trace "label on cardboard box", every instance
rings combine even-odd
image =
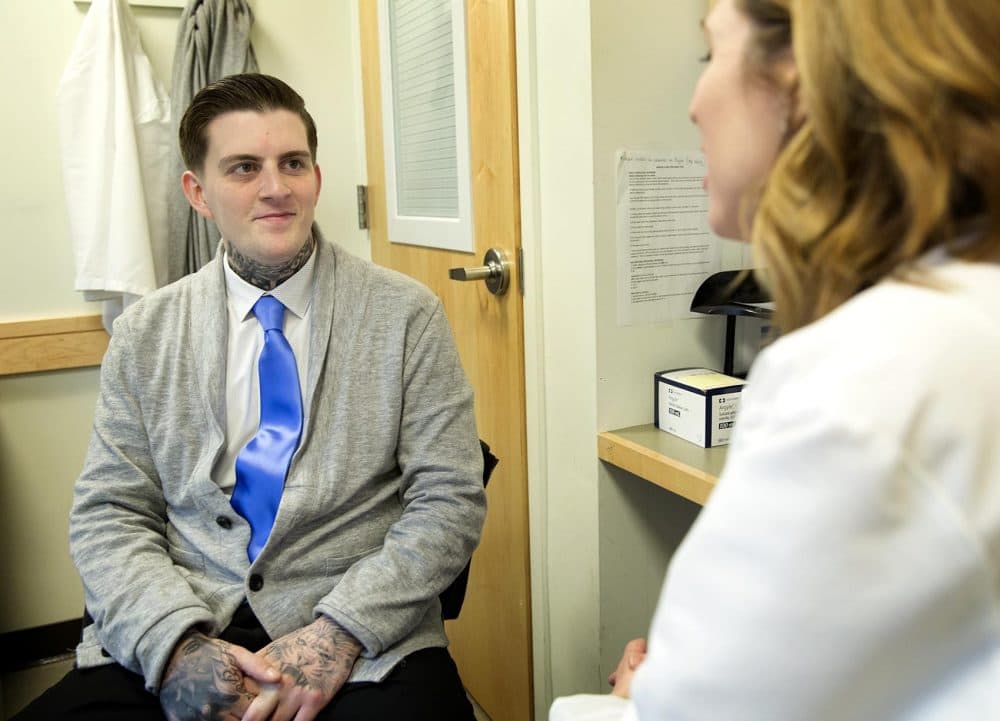
[[[654,376],[654,422],[657,427],[703,447],[712,447],[728,444],[739,406],[740,395],[746,381],[705,368],[686,368],[656,372]]]

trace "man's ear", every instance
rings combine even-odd
[[[317,193],[317,200],[322,186],[322,175],[319,164],[314,165],[314,171],[317,184],[316,195]]]
[[[183,191],[189,203],[194,210],[207,219],[212,219],[213,216],[210,208],[205,198],[204,189],[200,181],[192,171],[188,170],[183,173],[181,180]]]

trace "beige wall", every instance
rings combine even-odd
[[[0,525],[0,576],[0,633],[47,624],[80,616],[83,605],[82,591],[67,551],[67,525],[72,483],[83,461],[96,392],[97,369],[85,369],[0,378],[0,504],[5,522]]]
[[[660,369],[689,366],[721,367],[725,322],[719,317],[621,327],[617,325],[616,186],[615,154],[618,149],[666,151],[696,151],[700,145],[696,130],[688,118],[688,102],[702,67],[698,60],[706,50],[698,24],[705,12],[705,0],[666,2],[659,0],[631,0],[624,4],[610,0],[591,0],[593,87],[597,373],[596,386],[598,431],[653,422],[652,375]],[[668,560],[697,515],[698,506],[613,467],[598,463],[600,602],[600,677],[602,681],[617,665],[624,643],[647,632]],[[742,245],[716,239],[723,247],[723,264],[734,268],[741,263]]]
[[[0,123],[4,172],[0,178],[0,214],[4,219],[4,258],[0,266],[0,322],[7,321],[98,313],[99,307],[85,303],[73,289],[73,271],[57,141],[54,93],[88,6],[67,0],[0,0],[0,26],[7,30],[0,48],[0,84],[6,97]],[[16,551],[0,554],[0,632],[64,620],[79,614],[83,597],[66,550],[66,520],[72,484],[83,460],[98,384],[96,368],[0,378],[0,508],[5,519],[0,531],[2,547]],[[326,234],[357,254],[368,257],[367,233],[356,229],[355,186],[365,181],[354,1],[350,0],[250,0],[256,16],[253,39],[262,71],[281,76],[302,93],[318,124],[324,184],[317,217]],[[168,86],[179,9],[134,7],[143,42],[157,76]]]

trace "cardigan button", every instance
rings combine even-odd
[[[232,527],[232,520],[228,517],[221,515],[216,518],[217,525],[223,529],[228,530]]]
[[[258,574],[252,574],[249,579],[249,589],[255,592],[261,590],[264,584],[262,576]]]

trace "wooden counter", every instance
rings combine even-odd
[[[724,466],[727,450],[725,446],[705,449],[663,431],[652,424],[648,424],[598,433],[598,458],[703,506],[709,497]]]

